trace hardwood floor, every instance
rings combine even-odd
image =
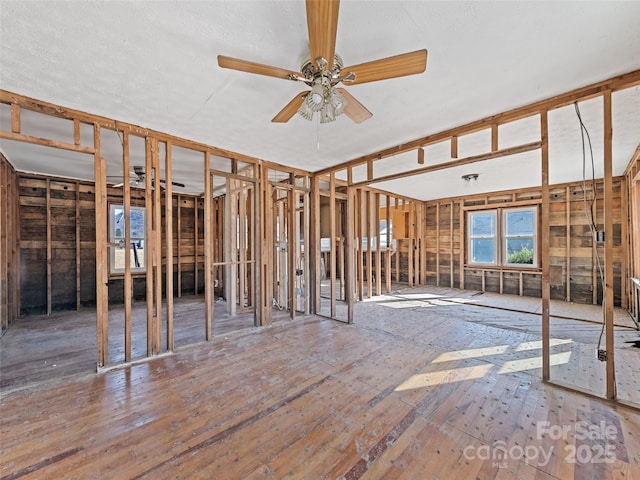
[[[522,329],[500,327],[501,311],[425,297],[426,290],[410,289],[395,297],[357,304],[354,326],[315,317],[215,337],[214,341],[181,348],[177,354],[102,374],[83,373],[49,382],[36,382],[21,389],[1,387],[0,478],[91,478],[314,479],[325,478],[364,479],[627,479],[640,478],[640,412],[540,382],[536,369],[539,335]]]

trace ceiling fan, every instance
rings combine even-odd
[[[145,170],[144,166],[135,165],[132,172],[130,172],[130,184],[135,187],[140,188],[144,188],[145,184]],[[173,181],[171,185],[184,188],[185,184]],[[124,176],[120,175],[121,176],[107,176],[107,178],[117,178],[122,180]],[[123,186],[123,182],[113,185],[114,189],[115,188]],[[158,180],[161,184],[167,181],[163,179]]]
[[[306,83],[312,90],[298,93],[271,121],[283,123],[290,120],[296,112],[308,120],[312,120],[314,113],[319,113],[321,123],[331,122],[343,113],[356,123],[360,123],[371,117],[372,113],[343,88],[336,87],[341,83],[347,86],[422,73],[426,68],[427,53],[426,49],[345,67],[341,58],[335,51],[339,4],[339,0],[306,0],[306,7],[310,54],[308,59],[303,62],[299,72],[220,55],[218,61],[219,67]]]

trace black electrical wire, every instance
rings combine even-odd
[[[583,194],[583,198],[585,213],[589,222],[590,230],[592,237],[592,241],[595,241],[595,234],[597,230],[597,226],[594,216],[594,206],[597,194],[595,174],[595,165],[591,140],[588,130],[582,119],[578,103],[574,102],[575,111],[580,125],[582,146]],[[600,284],[603,292],[602,303],[603,320],[601,331],[599,336],[597,349],[600,350],[603,335],[605,330],[605,323],[604,316],[606,300],[603,271],[599,256],[596,250],[596,259],[599,275]],[[588,143],[591,165],[592,196],[587,210],[586,177],[586,153],[585,134]]]

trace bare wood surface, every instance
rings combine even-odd
[[[288,121],[295,115],[302,104],[309,91],[304,91],[295,96],[271,121],[278,123],[283,123]]]
[[[132,337],[132,326],[131,311],[133,287],[131,268],[131,233],[130,229],[131,221],[131,197],[130,174],[130,163],[129,136],[128,132],[122,132],[123,150],[123,160],[122,164],[123,172],[123,201],[125,233],[125,261],[124,284],[124,307],[125,323],[124,327],[125,333],[124,343],[125,353],[125,361],[131,361],[131,357],[132,347],[131,343]]]
[[[310,54],[311,60],[317,67],[322,67],[317,63],[320,58],[324,59],[327,63],[327,70],[331,70],[334,64],[335,48],[338,22],[339,6],[339,0],[306,0],[306,6],[307,22]]]
[[[550,325],[549,321],[550,311],[549,247],[549,154],[548,131],[548,116],[546,110],[540,114],[540,124],[542,144],[541,151],[541,169],[542,173],[541,184],[541,193],[542,197],[541,216],[540,248],[541,254],[542,284],[541,292],[542,296],[542,376],[543,380],[550,380]]]
[[[614,256],[613,251],[613,192],[612,173],[613,151],[612,105],[611,90],[606,90],[603,95],[604,103],[604,196],[604,229],[605,233],[604,258],[604,290],[603,294],[605,333],[605,340],[607,356],[606,365],[606,395],[608,399],[615,399],[617,395],[615,373],[615,360],[613,326],[613,310],[614,306],[613,279]]]
[[[426,68],[427,60],[427,50],[424,49],[398,55],[343,68],[343,73],[346,74],[352,72],[356,74],[355,80],[347,83],[353,85],[382,80],[417,74],[424,72]]]
[[[290,75],[297,76],[302,76],[299,72],[257,63],[240,59],[230,57],[222,55],[218,55],[218,65],[222,68],[231,69],[256,74],[275,77],[288,80]]]
[[[506,148],[502,150],[495,151],[455,160],[444,162],[402,172],[384,175],[371,180],[365,180],[353,183],[354,187],[371,183],[375,183],[418,175],[453,167],[475,163],[483,161],[535,150],[541,148],[541,142],[532,142],[530,143]]]
[[[597,426],[601,420],[615,429],[616,437],[601,442],[612,447],[616,457],[597,465],[599,478],[626,479],[640,476],[640,467],[632,455],[639,450],[640,415],[633,410],[540,382],[540,353],[533,350],[540,337],[530,332],[498,327],[497,322],[513,323],[514,314],[471,305],[441,306],[416,310],[392,308],[369,302],[360,309],[353,326],[346,327],[334,321],[312,318],[281,324],[276,327],[216,337],[213,344],[199,344],[174,355],[97,376],[85,373],[20,389],[4,386],[0,475],[13,479],[28,474],[37,478],[94,477],[127,478],[227,478],[231,472],[240,478],[283,477],[302,478],[434,478],[444,471],[453,478],[580,478],[593,472],[595,463],[565,462],[565,443],[577,448],[584,443],[571,434],[561,443],[541,431],[542,423],[574,429],[578,421]],[[500,441],[532,451],[554,451],[548,462],[533,463],[533,457],[509,455],[500,463],[478,457],[479,449]],[[431,292],[447,298],[456,294],[442,289]],[[416,295],[426,291],[412,288],[404,293]],[[412,302],[399,295],[396,302]],[[481,316],[494,318],[486,324]]]

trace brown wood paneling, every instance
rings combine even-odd
[[[594,292],[599,303],[602,298],[602,288],[593,282],[597,267],[592,259],[593,241],[588,219],[585,214],[582,181],[558,185],[551,185],[549,191],[549,253],[551,298],[569,300],[578,303],[592,303]],[[488,291],[500,291],[500,276],[487,272],[482,280],[481,269],[464,267],[461,263],[466,246],[462,222],[466,217],[460,215],[461,209],[471,207],[504,208],[530,201],[534,204],[539,204],[541,197],[540,187],[526,189],[492,193],[461,198],[426,202],[425,234],[427,283],[433,285],[449,285],[450,260],[453,260],[454,286],[460,287],[460,268],[464,269],[464,288],[482,290],[483,286]],[[622,275],[623,247],[622,223],[623,193],[621,176],[613,179],[612,197],[613,225],[611,232],[613,239],[614,269],[614,302],[618,307],[622,303],[624,288]],[[540,298],[540,275],[532,275],[523,270],[522,293]],[[502,275],[502,292],[518,294],[520,290],[519,272],[510,275],[511,270],[505,270]],[[598,219],[603,218],[604,192],[602,180],[597,180],[596,185],[596,206]],[[451,219],[449,208],[453,208],[453,239],[449,236]],[[592,187],[590,181],[586,188],[586,197],[590,200]],[[601,259],[604,253],[602,246],[596,246]],[[565,293],[570,291],[570,299]]]

